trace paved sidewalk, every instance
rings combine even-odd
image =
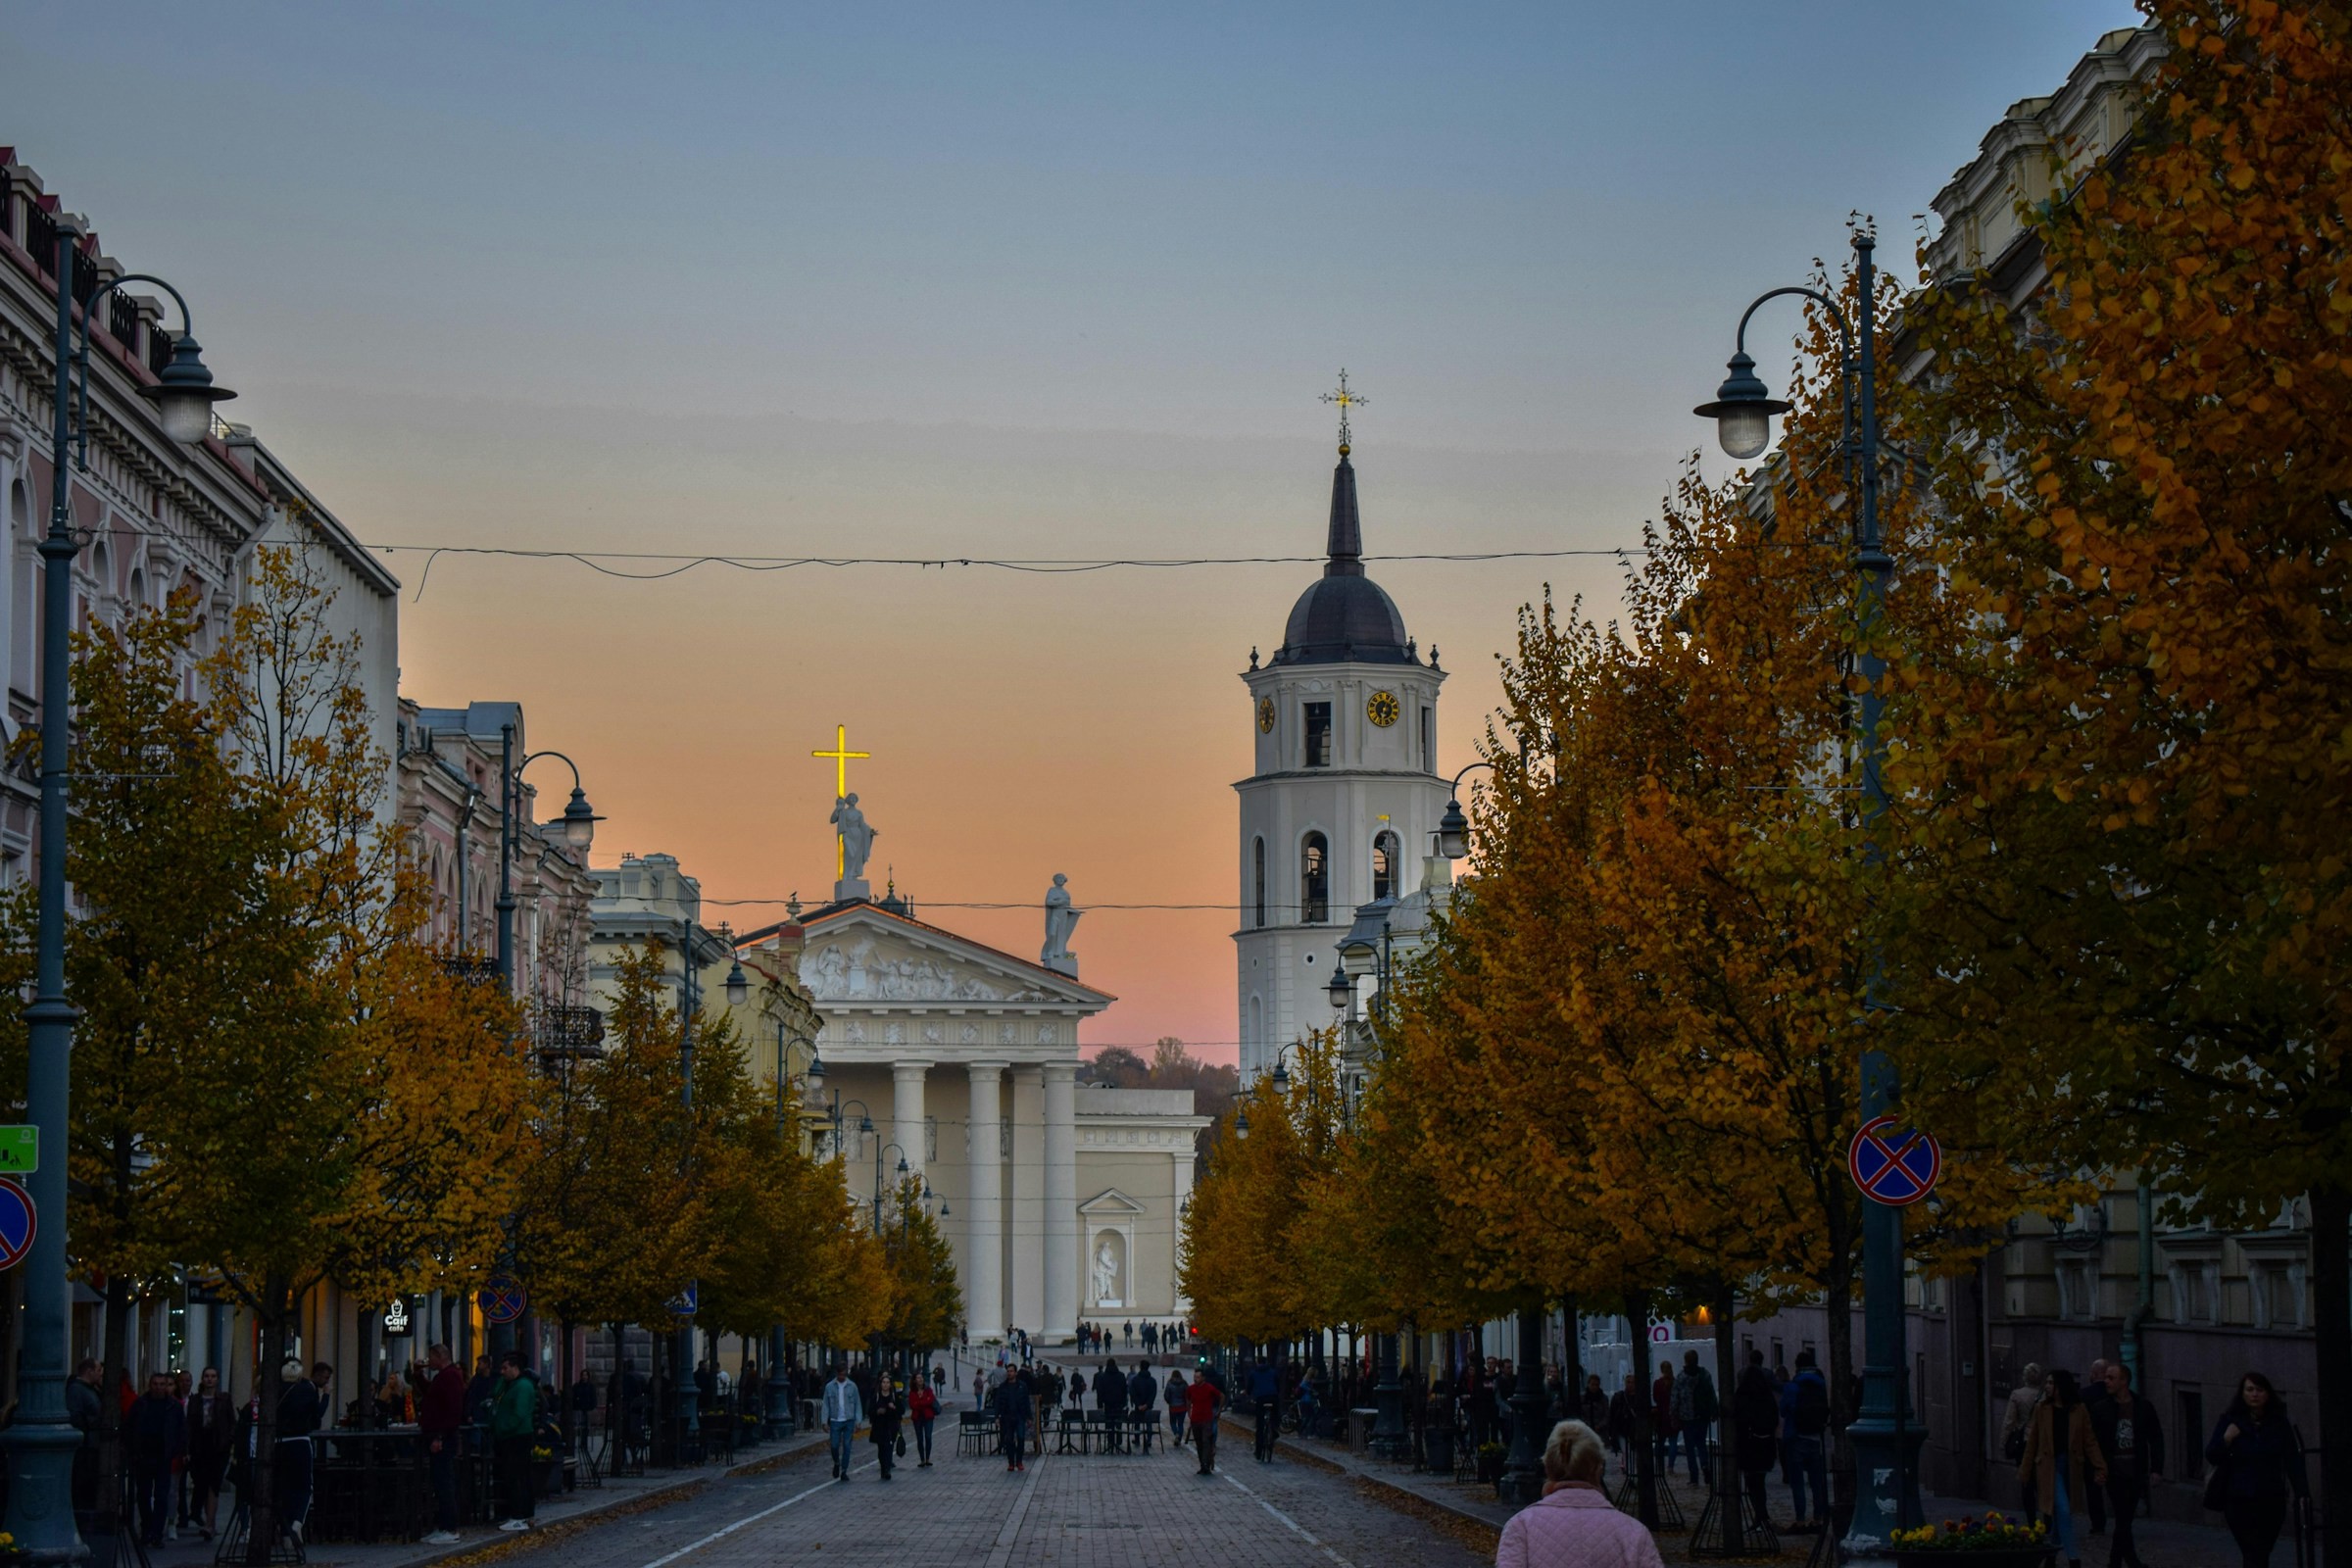
[[[1277,1445],[1280,1456],[1348,1476],[1401,1509],[1428,1519],[1434,1511],[1451,1515],[1464,1529],[1458,1539],[1476,1540],[1471,1531],[1497,1532],[1516,1509],[1496,1499],[1492,1486],[1462,1483],[1353,1452],[1343,1443],[1286,1437]],[[2135,1524],[2134,1540],[2148,1568],[2228,1568],[2239,1555],[2225,1527],[2142,1519]],[[1707,1502],[1707,1491],[1680,1474],[1659,1481],[1679,1508],[1686,1523],[1661,1529],[1656,1537],[1662,1554],[1669,1563],[1690,1563],[1690,1537]],[[1775,1508],[1782,1550],[1777,1561],[1801,1564],[1815,1548],[1816,1536],[1794,1532],[1779,1511],[1790,1501],[1776,1471],[1767,1497]],[[1227,1417],[1219,1464],[1236,1461],[1253,1471],[1251,1427],[1241,1417]],[[1988,1503],[1930,1496],[1924,1502],[1931,1521],[1984,1512]],[[2088,1536],[2086,1518],[2077,1544],[2083,1563],[2099,1564],[2107,1561],[2112,1535]],[[1613,1460],[1607,1474],[1612,1494],[1623,1481],[1622,1470]],[[2282,1540],[2276,1559],[2292,1562],[2292,1542]]]
[[[515,1548],[566,1539],[598,1522],[680,1502],[719,1482],[791,1467],[797,1477],[799,1462],[826,1451],[823,1433],[801,1433],[777,1443],[741,1450],[734,1464],[652,1471],[640,1476],[608,1478],[601,1488],[580,1490],[538,1500],[534,1531],[508,1534],[488,1525],[466,1527],[458,1544],[432,1545],[420,1542],[320,1543],[310,1547],[309,1568],[424,1568],[481,1554],[492,1548]],[[148,1548],[153,1568],[211,1568],[216,1547],[187,1531],[176,1544]],[[225,1530],[231,1495],[223,1495],[220,1519]]]

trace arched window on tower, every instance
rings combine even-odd
[[[1264,840],[1261,835],[1253,841],[1253,907],[1255,928],[1263,928],[1266,924],[1266,853]]]
[[[1374,900],[1395,898],[1400,896],[1396,873],[1399,861],[1399,849],[1397,837],[1393,831],[1383,830],[1374,837],[1372,852],[1372,887]]]
[[[1300,918],[1303,923],[1315,924],[1326,922],[1329,912],[1329,856],[1327,839],[1320,832],[1309,832],[1302,842],[1300,863]]]

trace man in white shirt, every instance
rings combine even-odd
[[[862,1402],[858,1389],[850,1380],[847,1364],[836,1366],[836,1377],[824,1390],[823,1406],[836,1481],[847,1482],[849,1477],[855,1432],[863,1417]]]

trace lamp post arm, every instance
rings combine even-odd
[[[514,770],[518,781],[520,773],[534,761],[550,758],[564,761],[571,772],[575,789],[582,788],[581,775],[576,763],[564,754],[552,750],[543,750],[529,754],[515,762]]]
[[[89,353],[91,322],[96,318],[101,302],[122,286],[135,282],[155,285],[171,295],[178,309],[182,323],[180,336],[193,338],[192,316],[182,295],[168,281],[152,274],[128,273],[101,284],[83,309],[78,343],[72,358],[75,372],[74,413],[76,467],[87,471]],[[71,295],[71,273],[59,278],[60,293]]]
[[[1841,398],[1841,446],[1849,462],[1861,461],[1865,486],[1864,526],[1876,545],[1876,499],[1875,454],[1868,449],[1875,444],[1875,420],[1871,412],[1869,340],[1866,336],[1864,354],[1858,368],[1852,326],[1837,300],[1807,285],[1789,285],[1771,290],[1757,297],[1741,315],[1736,333],[1736,354],[1744,354],[1744,333],[1751,318],[1762,305],[1787,295],[1806,298],[1824,307],[1838,326],[1840,349]],[[1857,243],[1863,251],[1863,292],[1865,309],[1869,309],[1871,289],[1870,262],[1867,247]],[[1856,378],[1861,380],[1862,451],[1856,451]]]
[[[1495,768],[1496,764],[1488,760],[1480,760],[1467,764],[1454,775],[1449,785],[1449,795],[1458,799],[1458,792],[1461,781],[1470,772],[1483,767],[1492,770]]]

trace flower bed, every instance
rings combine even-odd
[[[2038,1568],[2049,1560],[2054,1548],[2044,1526],[1992,1511],[1982,1515],[1966,1516],[1913,1529],[1893,1531],[1889,1539],[1898,1568],[1930,1568],[1959,1556],[1982,1568]]]

